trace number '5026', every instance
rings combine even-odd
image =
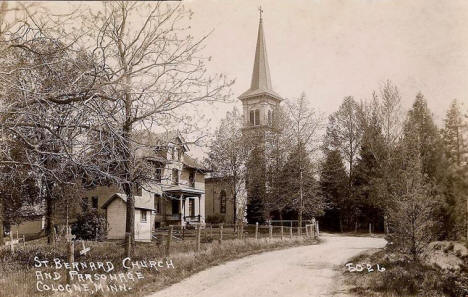
[[[386,269],[378,264],[374,265],[366,263],[358,264],[351,263],[347,263],[346,266],[349,272],[361,272],[365,270],[367,270],[367,272],[375,272],[373,271],[384,272],[385,270]]]

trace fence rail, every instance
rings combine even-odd
[[[278,239],[285,240],[300,237],[317,239],[319,236],[319,229],[318,222],[311,221],[303,227],[296,227],[281,225],[277,225],[243,224],[211,224],[190,226],[172,225],[163,228],[159,228],[154,232],[153,237],[159,244],[165,244],[165,249],[166,255],[170,255],[171,245],[174,241],[195,241],[195,251],[199,253],[201,244],[216,241],[220,243],[225,240],[241,240],[252,239],[256,240],[265,239]]]

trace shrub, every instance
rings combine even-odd
[[[216,215],[211,215],[207,216],[206,221],[206,223],[213,224],[217,224],[224,223],[225,221],[225,216],[218,214],[214,214]]]
[[[106,238],[107,232],[107,223],[104,215],[95,209],[91,209],[86,211],[79,215],[76,222],[72,226],[72,234],[76,235],[77,239],[88,240],[102,240]]]

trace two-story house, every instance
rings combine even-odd
[[[153,170],[154,176],[149,184],[139,188],[135,196],[135,241],[150,241],[153,230],[159,226],[170,225],[205,224],[205,175],[207,170],[194,159],[187,154],[189,149],[181,135],[174,132],[170,133],[156,134],[149,132],[143,132],[137,137],[145,144],[143,149],[138,150],[137,156],[144,159],[154,166]],[[126,197],[116,186],[110,187],[98,187],[88,192],[88,197],[93,207],[105,210],[108,223],[108,239],[123,239],[125,235]]]

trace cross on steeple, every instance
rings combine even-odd
[[[261,6],[260,5],[258,9],[259,11],[260,20],[262,20],[262,18],[263,10]]]

